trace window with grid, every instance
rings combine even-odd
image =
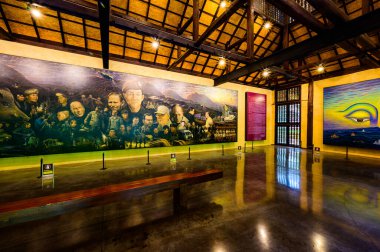
[[[300,138],[301,131],[300,130],[300,118],[301,114],[300,107],[300,86],[290,88],[276,91],[276,119],[275,126],[276,130],[275,135],[276,139],[275,143],[279,145],[293,146],[298,147],[301,145]]]

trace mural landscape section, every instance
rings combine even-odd
[[[0,54],[0,157],[4,157],[89,151],[119,149],[131,149],[213,143],[232,142],[237,141],[237,118],[238,108],[237,91],[134,75],[111,71],[50,62]]]

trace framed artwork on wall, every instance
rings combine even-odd
[[[246,141],[257,141],[266,139],[266,95],[257,93],[247,92],[246,95]]]
[[[0,156],[4,157],[117,149],[127,149],[212,143],[233,142],[237,140],[238,91],[141,76],[107,70],[97,69],[0,54],[0,97],[1,101],[0,114]]]
[[[323,143],[329,145],[348,146],[365,148],[380,149],[380,130],[379,125],[380,93],[380,79],[366,81],[350,84],[324,88],[324,126]]]

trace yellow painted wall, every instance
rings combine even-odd
[[[308,89],[308,84],[303,84],[305,85],[301,85],[301,148],[307,148],[307,131],[308,119],[307,121],[308,115],[308,93],[309,87]]]
[[[28,45],[2,40],[0,40],[0,53],[31,58],[75,65],[87,67],[102,68],[102,59],[88,56]],[[274,143],[274,120],[275,116],[274,105],[274,91],[244,86],[232,83],[225,83],[219,87],[238,91],[238,142],[234,143],[224,143],[224,148],[236,148],[245,144],[245,92],[255,92],[267,95],[267,136],[265,141],[255,141],[254,146],[265,145],[269,145]],[[110,70],[150,77],[154,77],[208,86],[213,86],[213,80],[205,78],[146,67],[114,61],[110,61]],[[64,163],[73,163],[79,160],[98,160],[102,157],[100,152],[92,152],[88,153],[80,153],[66,154],[48,155],[43,157],[45,162]],[[31,156],[33,157],[7,158],[0,159],[0,169],[9,169],[25,167],[33,167],[38,166],[41,156]],[[127,150],[107,151],[106,154],[108,158],[112,159],[146,155],[146,148],[139,150]],[[154,155],[177,152],[186,152],[189,146],[181,146],[179,147],[155,148],[150,149],[151,154]],[[192,151],[200,151],[217,149],[221,149],[221,144],[207,144],[201,145],[191,146]],[[247,146],[251,144],[250,141]]]
[[[328,87],[352,83],[379,78],[380,78],[380,69],[372,69],[347,75],[336,77],[318,81],[314,83],[314,100],[313,107],[314,105],[313,126],[314,133],[313,136],[313,142],[315,147],[320,147],[322,152],[323,151],[342,153],[345,153],[346,149],[345,147],[334,146],[328,145],[323,145],[323,88]],[[365,149],[349,147],[349,155],[356,155],[372,157],[380,158],[380,154],[378,150]]]

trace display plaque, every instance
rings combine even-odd
[[[262,94],[247,92],[246,95],[246,141],[251,141],[266,140],[266,95]]]

